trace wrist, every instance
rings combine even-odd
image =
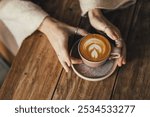
[[[98,17],[99,17],[103,16],[101,10],[97,8],[93,9],[92,9],[88,11],[88,14],[89,18]]]
[[[47,32],[49,29],[49,25],[51,27],[55,25],[55,23],[53,19],[49,16],[45,17],[45,18],[39,27],[38,30],[44,33],[48,33]]]

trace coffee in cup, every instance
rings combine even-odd
[[[91,67],[98,67],[98,66],[103,64],[110,56],[112,49],[112,48],[109,41],[108,40],[105,36],[98,34],[90,34],[86,36],[81,39],[79,43],[78,48],[79,54],[84,63]]]

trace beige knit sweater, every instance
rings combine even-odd
[[[0,39],[13,54],[15,55],[23,40],[30,35],[39,27],[43,20],[48,14],[41,9],[41,8],[29,1],[23,0],[0,0]],[[123,8],[135,3],[137,1],[135,0],[79,0],[82,11],[82,15],[89,11],[88,10],[96,8],[107,9],[112,9]]]
[[[137,0],[78,0],[80,1],[80,5],[82,10],[82,15],[83,15],[91,9],[97,8],[106,9],[113,10],[119,8],[124,8],[129,6],[130,5],[134,4],[136,1]]]

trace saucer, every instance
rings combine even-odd
[[[102,65],[98,67],[94,68],[90,67],[83,63],[81,64],[75,64],[71,65],[71,66],[73,70],[80,78],[90,81],[98,81],[103,80],[107,78],[113,74],[117,67],[117,60],[115,59],[111,60],[108,60]],[[76,58],[80,58],[81,59],[78,52],[78,45],[79,41],[77,41],[72,47],[70,53],[71,56]]]

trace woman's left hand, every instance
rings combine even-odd
[[[106,36],[109,36],[112,40],[116,41],[114,40],[118,40],[122,39],[121,35],[121,34],[118,28],[115,26],[104,17],[102,13],[99,9],[92,9],[94,10],[90,10],[88,13],[89,19],[92,26],[96,29],[102,31],[108,35]],[[116,45],[123,50],[121,52],[121,57],[119,58],[117,64],[118,62],[118,66],[123,66],[121,65],[126,64],[126,49],[125,42],[122,40],[121,43],[122,44]]]

